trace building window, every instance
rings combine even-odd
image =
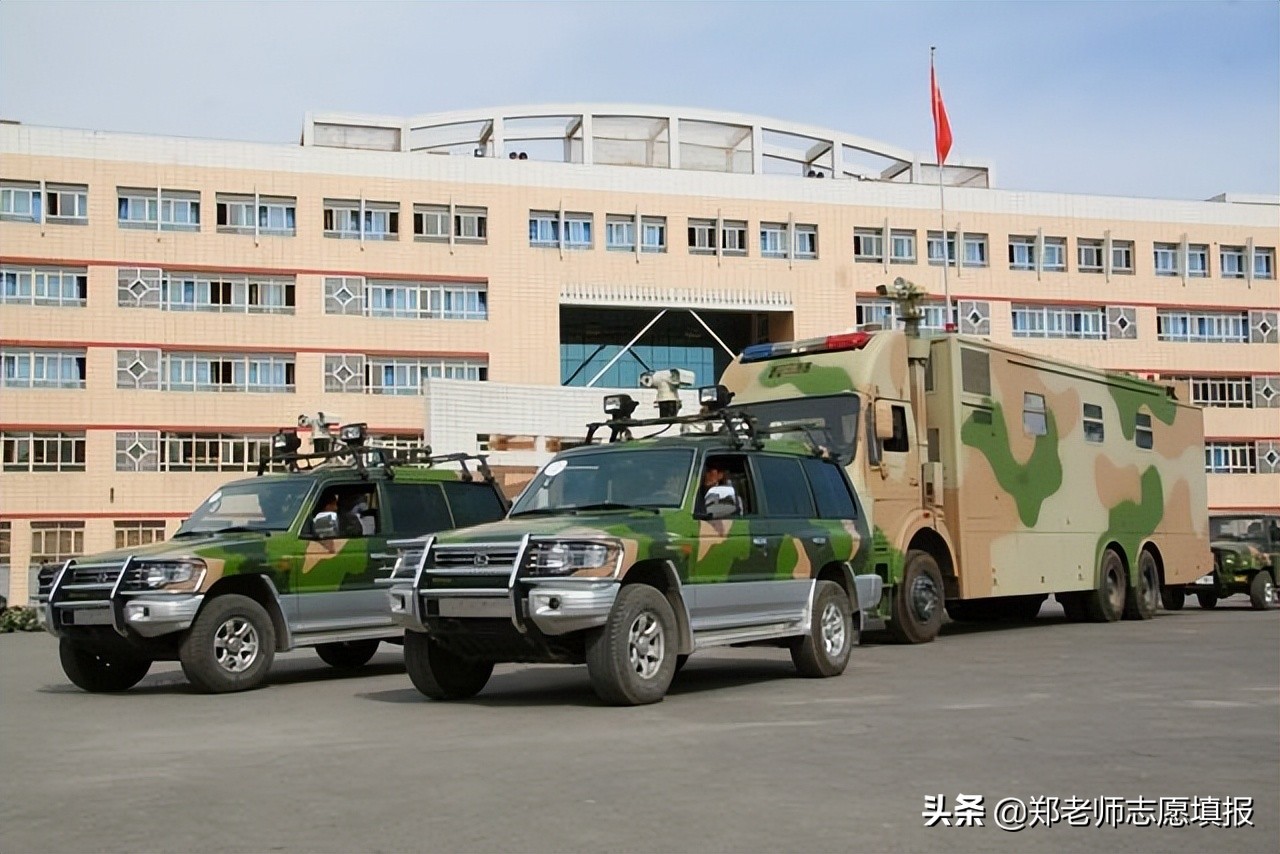
[[[788,252],[787,225],[783,223],[762,222],[760,226],[760,241],[761,253],[762,257],[781,258],[787,257]]]
[[[87,197],[88,189],[86,185],[57,184],[47,184],[45,192],[47,218],[49,222],[73,224],[86,224],[88,218]]]
[[[929,231],[927,235],[927,244],[928,260],[930,264],[939,266],[945,263],[949,265],[954,264],[956,260],[955,232],[946,232],[945,245],[942,231]]]
[[[606,249],[616,251],[624,251],[633,252],[635,248],[635,221],[633,217],[618,215],[608,215],[606,219]]]
[[[797,224],[794,229],[795,239],[794,253],[796,258],[805,259],[816,259],[818,255],[818,226],[814,224]]]
[[[1106,339],[1106,315],[1104,307],[1036,305],[1022,305],[1014,304],[1011,309],[1013,337],[1089,339]]]
[[[487,207],[456,207],[454,215],[454,236],[457,241],[483,243],[487,241]]]
[[[1104,441],[1105,433],[1103,417],[1103,410],[1100,405],[1085,403],[1083,407],[1083,419],[1084,437],[1087,442],[1100,443]]]
[[[1191,402],[1195,405],[1209,407],[1236,408],[1253,408],[1253,382],[1251,376],[1192,376],[1184,378],[1190,382]]]
[[[883,262],[883,238],[880,230],[867,228],[856,228],[854,234],[854,251],[855,261],[868,262]]]
[[[667,248],[667,229],[665,217],[642,217],[641,223],[642,233],[642,252],[665,252]]]
[[[162,432],[159,436],[159,470],[166,472],[247,472],[256,470],[258,461],[270,455],[271,437],[267,435],[206,433]]]
[[[6,569],[10,566],[12,553],[11,524],[9,521],[0,521],[0,568]]]
[[[83,268],[37,267],[21,267],[6,265],[0,268],[0,303],[83,307],[87,302],[87,270]]]
[[[1153,437],[1151,415],[1147,413],[1135,413],[1135,443],[1137,447],[1144,449],[1152,449],[1154,444]]]
[[[270,197],[245,195],[217,194],[216,199],[216,228],[221,233],[260,234],[282,236],[294,236],[296,232],[296,199],[292,197]]]
[[[449,208],[445,206],[429,205],[414,205],[414,231],[415,239],[434,241],[447,241],[450,235]]]
[[[200,226],[200,194],[194,191],[118,188],[118,220],[120,227],[155,229],[177,231],[198,231]]]
[[[0,220],[23,222],[42,222],[42,200],[39,183],[33,182],[21,182],[5,181],[0,183]]]
[[[729,255],[746,255],[748,250],[746,221],[723,220],[721,224],[721,242],[722,254]]]
[[[326,277],[325,282],[325,310],[326,314],[360,315],[379,318],[487,320],[487,287],[423,282],[365,280],[359,277]]]
[[[964,234],[964,267],[985,267],[988,263],[988,238],[986,234]]]
[[[1189,277],[1203,278],[1209,276],[1208,259],[1209,249],[1208,245],[1190,244],[1188,248],[1187,264]]]
[[[1032,236],[1011,236],[1009,238],[1008,252],[1009,264],[1011,270],[1034,270],[1036,266],[1036,238]]]
[[[1067,268],[1066,259],[1066,239],[1061,237],[1046,237],[1043,242],[1042,270],[1056,272],[1065,272]]]
[[[564,245],[566,249],[583,250],[591,249],[593,245],[593,215],[589,213],[566,212],[564,219]]]
[[[31,554],[29,564],[34,567],[46,563],[62,563],[84,553],[84,523],[80,521],[57,521],[53,522],[31,522]]]
[[[115,433],[116,445],[116,472],[153,472],[159,470],[159,453],[160,433],[156,431],[121,431]]]
[[[1024,401],[1023,418],[1024,432],[1029,435],[1038,436],[1046,435],[1048,431],[1044,396],[1036,393],[1024,392]]]
[[[487,241],[487,207],[455,207],[451,223],[449,206],[419,204],[414,206],[414,231],[415,239],[425,241],[448,241],[451,236],[458,242],[483,243]]]
[[[714,254],[716,250],[716,220],[698,219],[688,219],[688,243],[691,254]]]
[[[323,228],[325,237],[340,239],[398,240],[399,203],[389,202],[325,199],[323,203]]]
[[[1102,240],[1080,239],[1077,243],[1077,268],[1081,272],[1099,273],[1103,271],[1103,258],[1104,248]]]
[[[1159,276],[1175,276],[1179,274],[1178,256],[1179,248],[1177,244],[1161,243],[1154,244],[1153,257],[1155,274]]]
[[[890,263],[916,263],[916,232],[912,230],[901,230],[895,229],[890,231]]]
[[[456,379],[482,381],[487,380],[487,367],[475,362],[464,360],[444,360],[370,356],[366,359],[364,369],[364,389],[366,393],[390,395],[417,395],[422,393],[422,381],[429,378]]]
[[[120,268],[118,275],[118,306],[132,308],[155,308],[167,311],[192,311],[211,312],[292,314],[295,308],[296,280],[292,277],[276,277],[236,274],[175,272],[146,268]]]
[[[1254,277],[1260,279],[1273,279],[1275,276],[1275,248],[1254,248]]]
[[[867,299],[858,299],[855,308],[855,321],[858,327],[875,326],[885,329],[893,329],[901,327],[896,304],[889,300]],[[946,312],[945,301],[926,301],[919,306],[922,313],[921,330],[941,332],[946,328]],[[958,307],[953,304],[952,315],[952,323],[957,322]]]
[[[1160,309],[1157,313],[1157,330],[1158,340],[1169,341],[1234,343],[1249,343],[1249,323],[1248,312],[1241,311],[1229,312],[1201,312],[1176,309]]]
[[[1245,246],[1222,246],[1220,250],[1220,270],[1222,278],[1245,278]]]
[[[85,432],[43,432],[7,431],[0,434],[0,445],[3,449],[3,470],[9,472],[76,472],[85,470]]]
[[[1206,473],[1229,474],[1250,474],[1257,473],[1257,455],[1255,442],[1229,441],[1206,441],[1204,449],[1205,457],[1205,469]]]
[[[207,391],[267,393],[284,392],[292,394],[295,390],[295,359],[294,355],[256,354],[230,354],[167,352],[162,357],[161,371],[165,390],[201,392]]]
[[[83,389],[86,381],[86,351],[37,348],[0,350],[0,360],[3,366],[2,385],[6,388]]]
[[[1112,241],[1112,272],[1131,274],[1135,271],[1133,259],[1134,251],[1134,243],[1130,241]]]
[[[161,520],[129,520],[114,522],[115,536],[115,549],[131,548],[161,542],[165,539],[165,523]]]
[[[529,233],[531,246],[547,246],[554,247],[559,245],[559,216],[556,212],[542,211],[531,211],[529,217]]]
[[[418,451],[430,451],[430,446],[426,444],[424,436],[420,431],[416,433],[382,434],[370,434],[367,444],[376,447],[387,449],[394,453],[400,453]]]

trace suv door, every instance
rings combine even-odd
[[[762,539],[767,543],[767,578],[770,583],[762,587],[759,606],[775,613],[793,614],[804,609],[809,597],[813,579],[831,555],[828,532],[815,524],[817,512],[801,457],[763,454],[751,457],[762,508],[752,527],[753,538]]]
[[[356,480],[348,482],[327,482],[322,485],[302,529],[302,537],[305,547],[301,560],[295,564],[293,589],[298,593],[298,625],[293,629],[300,633],[391,624],[385,605],[385,591],[375,583],[384,563],[395,560],[388,552],[384,515],[386,502],[377,482],[370,480]],[[339,520],[339,536],[322,540],[315,535],[314,518],[336,495]]]

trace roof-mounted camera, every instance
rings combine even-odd
[[[678,389],[692,386],[696,380],[695,372],[685,369],[671,368],[641,373],[639,383],[642,387],[655,389],[657,393],[656,406],[661,418],[675,417],[681,408],[681,401],[678,393]]]

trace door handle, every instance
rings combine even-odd
[[[827,543],[827,538],[824,536],[815,536],[810,539],[814,544],[823,545]]]
[[[753,537],[752,540],[753,545],[764,548],[767,544],[767,539],[764,537]]]

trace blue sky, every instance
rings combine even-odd
[[[1206,198],[1220,192],[1280,195],[1280,2],[1254,2],[644,3],[434,3],[324,2],[82,3],[8,0],[0,4],[0,116],[26,123],[158,134],[297,143],[307,110],[409,115],[456,109],[560,101],[612,101],[732,110],[831,127],[924,153],[933,149],[928,92],[928,47],[936,44],[939,77],[955,138],[952,159],[986,159],[1002,188],[1170,198]]]

